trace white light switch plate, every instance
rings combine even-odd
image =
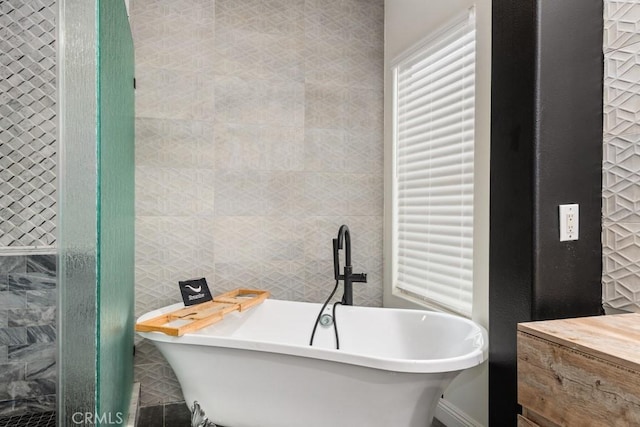
[[[560,237],[560,241],[569,241],[578,240],[579,236],[579,204],[567,204],[559,206],[559,219]]]

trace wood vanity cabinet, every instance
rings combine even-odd
[[[640,426],[640,314],[622,314],[524,323],[518,324],[517,341],[518,402],[523,408],[523,413],[518,420],[518,427],[547,427],[568,426],[585,427]]]

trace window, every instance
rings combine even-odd
[[[474,120],[475,100],[475,18],[473,10],[446,28],[434,34],[404,54],[392,64],[393,81],[393,148],[394,154],[393,187],[393,293],[411,299],[419,299],[427,304],[468,316],[471,316],[473,273]]]

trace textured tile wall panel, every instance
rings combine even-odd
[[[216,241],[214,219],[210,217],[203,217],[175,216],[171,217],[157,216],[142,216],[138,218],[136,233],[136,261],[142,265],[152,265],[156,264],[180,266],[182,268],[190,267],[189,271],[204,265],[213,265],[214,242]]]
[[[219,170],[249,170],[272,171],[301,171],[305,169],[305,140],[303,127],[293,127],[262,125],[252,125],[220,122],[216,124],[215,144],[216,158],[215,167]]]
[[[640,133],[640,42],[605,53],[604,110],[604,136],[617,136],[627,134]]]
[[[632,0],[606,0],[605,5],[604,41],[605,63],[604,105],[603,202],[603,301],[605,306],[628,311],[640,311],[640,273],[637,269],[639,248],[636,237],[640,220],[640,191],[637,186],[640,181],[640,129],[638,125],[640,106],[640,3]]]
[[[215,244],[214,258],[217,263],[228,263],[249,264],[257,260],[272,261],[304,261],[304,228],[305,222],[304,218],[293,217],[228,216],[216,218],[214,226]],[[228,243],[235,240],[252,243],[244,245],[232,245]]]
[[[162,168],[156,168],[141,166],[136,169],[136,214],[143,216],[181,216],[190,215],[195,216],[212,215],[214,211],[214,175],[212,169]]]
[[[603,277],[605,302],[612,307],[632,311],[638,311],[638,304],[640,297],[640,224],[634,223],[618,223],[614,224],[608,224],[603,233]]]
[[[213,123],[205,121],[177,120],[149,118],[137,118],[136,123],[136,165],[157,168],[170,168],[178,165],[183,168],[196,168],[205,169],[215,167],[214,134]]]
[[[146,67],[179,70],[194,72],[210,73],[214,64],[213,59],[213,39],[215,30],[214,19],[214,0],[144,0],[142,5],[133,5],[134,10],[131,17],[133,34],[136,52],[136,66],[142,68]],[[144,73],[137,72],[139,76]]]
[[[304,195],[305,175],[297,172],[245,171],[232,171],[222,170],[215,173],[215,182],[214,186],[216,202],[215,211],[217,216],[243,216],[266,215],[300,215],[305,212]],[[234,240],[229,242],[230,245],[245,245],[250,242],[239,242]]]
[[[299,38],[295,38],[288,35],[261,33],[244,30],[230,29],[225,26],[218,25],[216,35],[214,73],[218,75],[227,75],[252,79],[264,79],[280,81],[304,81],[305,76],[303,50],[304,52],[304,41]]]
[[[248,79],[236,77],[215,77],[215,120],[219,122],[242,124],[288,126],[300,127],[305,125],[305,113],[304,108],[305,88],[303,83],[295,82],[288,82],[270,81],[259,79]]]
[[[228,30],[239,30],[266,34],[285,35],[294,38],[299,38],[303,36],[304,26],[304,14],[305,0],[216,0],[215,4],[216,26]]]
[[[181,301],[180,293],[177,285],[178,281],[188,279],[204,277],[211,282],[215,274],[215,267],[211,262],[196,266],[192,263],[182,263],[174,261],[170,264],[136,265],[136,300],[135,315],[139,316],[151,310]]]
[[[640,42],[640,4],[635,0],[605,0],[604,5],[604,45],[605,51],[609,51],[619,49],[624,46]]]
[[[137,117],[146,117],[170,119],[197,120],[207,120],[213,116],[213,80],[209,75],[192,71],[186,71],[164,68],[146,67],[140,64],[136,69],[136,111]]]
[[[305,200],[308,211],[314,215],[322,215],[335,216],[339,215],[356,216],[375,216],[382,211],[383,194],[380,190],[382,186],[382,177],[368,174],[324,173],[308,174],[305,177],[304,188]]]
[[[275,298],[322,302],[334,286],[331,242],[341,224],[348,223],[352,229],[354,269],[369,273],[369,283],[353,288],[357,304],[379,306],[382,300],[382,156],[383,1],[349,0],[229,0],[203,1],[135,0],[132,15],[137,64],[137,146],[136,315],[180,300],[177,280],[205,276],[216,293],[244,285],[269,288]],[[136,376],[142,383],[142,405],[181,400],[178,383],[156,348],[137,341]]]
[[[56,186],[55,159],[57,146],[55,126],[56,122],[55,101],[55,0],[37,0],[26,2],[19,0],[7,0],[0,3],[0,108],[0,247],[15,247],[32,246],[47,247],[55,245]]]
[[[184,400],[178,381],[169,365],[165,363],[153,363],[149,364],[137,364],[134,374],[134,382],[141,382],[140,402],[141,406],[148,406],[161,403],[176,402]]]
[[[159,352],[157,350],[155,346],[151,341],[144,339],[140,337],[136,337],[135,344],[135,355],[136,363],[139,364],[162,363],[167,363],[163,355]]]
[[[640,135],[627,135],[605,139],[603,155],[603,218],[605,222],[640,222],[640,176]]]

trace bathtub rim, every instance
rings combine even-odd
[[[477,329],[477,333],[473,334],[481,343],[465,354],[453,357],[436,359],[414,359],[371,356],[340,350],[281,343],[273,341],[263,340],[259,341],[229,336],[211,335],[203,334],[199,331],[178,337],[170,336],[160,332],[136,332],[141,336],[152,341],[183,345],[231,348],[243,350],[274,353],[343,363],[387,371],[406,373],[422,373],[426,374],[461,371],[481,364],[488,359],[488,334],[485,328],[470,319],[446,313],[424,310],[376,307],[353,306],[359,309],[374,310],[381,309],[399,312],[423,313],[432,316],[449,318],[459,322],[465,323]],[[177,303],[154,310],[140,316],[136,322],[140,322],[167,312],[184,307],[183,303]],[[317,306],[319,308],[322,304],[297,301],[271,299],[264,301],[274,301]]]

